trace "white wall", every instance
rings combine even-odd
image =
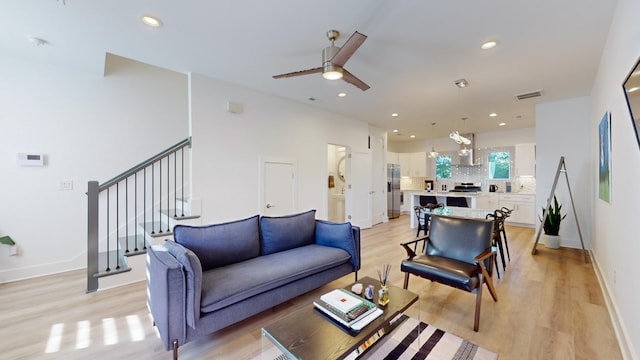
[[[0,245],[0,282],[42,275],[86,266],[87,208],[86,190],[88,180],[105,181],[188,136],[187,77],[183,75],[112,56],[107,61],[107,75],[90,73],[0,55],[0,200],[0,235],[9,235],[19,244],[20,256],[9,256],[9,247]],[[17,152],[43,152],[46,160],[44,167],[21,167],[16,164]],[[58,183],[62,180],[73,180],[73,191],[58,191]]]
[[[238,219],[261,213],[259,197],[259,162],[261,157],[272,158],[283,158],[296,160],[298,165],[298,211],[317,209],[317,218],[327,219],[327,143],[350,146],[353,151],[367,151],[368,124],[301,104],[251,90],[196,74],[190,74],[190,80],[193,174],[193,199],[202,202],[202,223],[211,223]],[[227,100],[244,104],[244,112],[240,114],[229,113],[225,111]]]
[[[559,202],[563,205],[562,212],[567,215],[560,228],[561,246],[581,248],[579,235],[575,217],[573,213],[566,178],[568,177],[579,222],[586,248],[589,248],[593,201],[593,180],[591,174],[592,160],[591,155],[590,101],[590,97],[581,97],[549,103],[541,104],[536,107],[536,209],[539,216],[546,204],[551,191],[561,156],[565,156],[566,174],[560,174],[556,188],[555,194]],[[536,227],[540,226],[538,220]]]
[[[589,124],[591,130],[590,143],[591,166],[589,176],[596,182],[598,175],[597,162],[598,124],[605,111],[611,111],[611,141],[612,145],[611,162],[612,169],[611,196],[611,204],[598,199],[597,190],[594,185],[591,195],[593,199],[592,246],[596,266],[601,273],[605,288],[605,296],[608,296],[613,308],[619,331],[625,341],[623,352],[627,358],[637,359],[640,351],[640,290],[637,285],[640,226],[637,207],[640,202],[640,194],[637,190],[640,177],[640,154],[631,124],[630,117],[622,91],[622,83],[640,55],[640,23],[637,18],[640,13],[640,2],[633,0],[619,0],[593,88]]]

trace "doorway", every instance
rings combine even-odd
[[[345,196],[347,189],[346,173],[347,165],[347,147],[343,145],[327,144],[327,176],[328,180],[327,220],[340,223],[345,222]]]
[[[261,178],[262,182],[261,187],[260,214],[267,216],[280,216],[292,214],[296,212],[296,164],[294,160],[280,159],[261,159]]]

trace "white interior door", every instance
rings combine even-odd
[[[368,151],[360,152],[356,151],[351,153],[347,156],[347,182],[348,186],[347,193],[347,220],[353,224],[362,228],[370,228],[372,225],[371,214],[372,210],[371,201],[371,153]]]
[[[386,191],[386,180],[387,176],[386,171],[386,165],[384,161],[384,154],[385,148],[383,139],[378,137],[371,137],[370,139],[372,158],[371,176],[372,188],[371,192],[372,202],[372,225],[382,223],[386,219],[385,215],[387,207],[386,200],[387,200]]]
[[[296,210],[295,162],[286,160],[263,160],[261,166],[262,173],[261,200],[261,205],[260,214],[268,216],[277,216],[293,214]]]

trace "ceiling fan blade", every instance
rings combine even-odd
[[[343,67],[343,75],[342,79],[347,82],[357,87],[363,91],[367,90],[371,87],[358,78],[345,69]]]
[[[273,76],[274,79],[285,78],[293,77],[298,76],[311,74],[318,73],[322,72],[323,68],[319,67],[320,68],[315,68],[311,69],[298,71],[289,73],[282,74]]]
[[[331,63],[336,65],[343,66],[367,38],[367,36],[356,31],[351,36],[340,49],[333,57],[330,61]]]

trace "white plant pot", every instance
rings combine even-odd
[[[556,249],[560,248],[560,244],[561,238],[559,235],[555,236],[556,235],[551,235],[543,234],[544,238],[544,242],[546,247],[552,249]]]

